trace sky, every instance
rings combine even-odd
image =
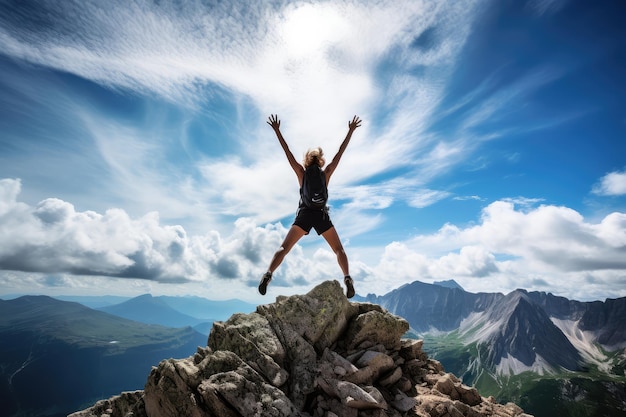
[[[264,298],[255,288],[294,219],[298,201],[298,182],[267,120],[277,113],[285,139],[298,160],[309,147],[322,146],[328,160],[337,152],[354,114],[362,119],[330,183],[330,215],[345,248],[358,295],[383,294],[417,280],[428,283],[453,279],[470,292],[543,291],[582,301],[626,297],[626,50],[625,3],[618,0],[591,2],[563,0],[260,1],[256,2],[193,1],[0,0],[0,294],[93,295],[191,295],[265,303],[280,295],[304,293],[326,279],[343,279],[334,253],[316,232],[302,238],[277,270]]]

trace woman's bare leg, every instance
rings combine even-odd
[[[287,253],[291,250],[296,243],[306,234],[305,230],[296,225],[292,225],[279,249],[275,253],[270,263],[268,270],[271,274],[275,271],[282,262]]]
[[[328,243],[335,254],[336,254],[338,263],[344,275],[345,276],[349,276],[349,264],[348,259],[338,235],[334,226],[330,228],[322,234],[322,235]]]
[[[272,278],[272,274],[275,270],[282,262],[287,253],[288,253],[299,239],[307,233],[304,230],[298,226],[293,225],[288,232],[280,248],[275,253],[271,261],[267,272],[262,277],[258,289],[261,295],[265,295],[268,286]]]
[[[339,238],[335,228],[331,226],[331,228],[322,234],[322,235],[326,240],[335,254],[336,254],[338,263],[344,275],[344,283],[346,286],[346,294],[347,298],[352,298],[355,294],[355,292],[352,279],[349,274],[349,266],[348,259]]]

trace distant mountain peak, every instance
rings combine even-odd
[[[390,311],[407,319],[411,325],[411,331],[417,334],[438,334],[456,331],[466,345],[477,343],[489,350],[489,360],[486,366],[493,368],[508,361],[513,374],[523,370],[538,370],[542,372],[561,369],[578,370],[591,352],[595,362],[603,355],[596,353],[602,349],[613,352],[626,346],[626,298],[605,301],[581,302],[543,292],[530,292],[524,289],[517,289],[505,295],[500,293],[472,293],[434,284],[415,281],[404,285],[382,296],[369,296],[364,300],[377,303]],[[506,369],[506,365],[501,365],[500,370]],[[613,366],[607,363],[604,367]]]
[[[515,290],[501,299],[482,314],[475,316],[471,325],[466,327],[465,333],[472,335],[471,340],[476,342],[486,350],[486,364],[497,369],[500,374],[518,373],[524,370],[529,370],[540,373],[552,371],[563,368],[570,370],[579,370],[582,360],[581,355],[563,333],[552,321],[543,308],[532,300],[527,291],[523,290]]]
[[[524,314],[524,310],[534,311],[533,304],[535,303],[531,300],[526,292],[522,290],[515,290],[507,295],[491,308],[488,314],[490,319],[500,321],[507,320],[517,312],[519,314]]]
[[[159,324],[171,327],[184,327],[201,323],[203,321],[179,312],[167,304],[165,300],[159,297],[154,297],[150,294],[144,294],[115,305],[100,308],[99,310],[125,318],[149,324]]]
[[[134,299],[142,300],[140,299],[150,299],[154,298],[151,293],[147,293],[134,297]]]
[[[438,281],[433,282],[433,285],[437,285],[445,288],[458,289],[465,291],[464,288],[453,279],[448,280]]]

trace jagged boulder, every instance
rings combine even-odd
[[[439,417],[458,416],[478,417],[483,416],[527,416],[516,404],[500,405],[493,398],[485,399],[473,388],[466,386],[454,375],[446,373],[439,362],[431,359],[422,351],[422,341],[401,338],[409,328],[407,321],[374,304],[348,302],[338,281],[326,281],[307,294],[277,298],[275,303],[259,306],[253,314],[235,314],[225,322],[215,322],[206,347],[199,347],[196,354],[189,358],[164,360],[151,371],[144,390],[122,395],[96,403],[92,408],[72,414],[71,417],[150,417],[181,416],[204,417],[386,417],[419,416]]]

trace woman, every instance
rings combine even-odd
[[[347,298],[352,298],[355,293],[353,280],[350,276],[348,260],[338,235],[328,215],[328,210],[326,206],[320,209],[315,209],[307,207],[301,198],[295,221],[288,232],[282,244],[273,256],[267,272],[263,275],[258,288],[262,295],[266,294],[267,286],[272,278],[272,274],[281,263],[286,255],[302,237],[310,232],[311,228],[315,228],[316,232],[324,237],[337,257],[338,264],[343,272]],[[321,147],[315,148],[307,152],[302,165],[298,163],[289,149],[280,131],[280,122],[277,115],[271,115],[267,123],[272,127],[287,157],[289,163],[296,174],[300,187],[301,197],[304,174],[306,169],[313,164],[318,164],[321,169],[325,163]],[[336,155],[323,171],[327,186],[351,138],[353,131],[360,126],[361,120],[355,115],[348,124],[349,130]]]

